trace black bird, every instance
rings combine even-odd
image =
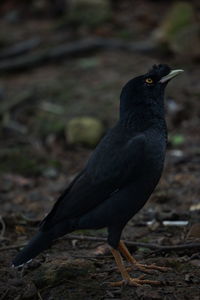
[[[123,264],[120,252],[133,264],[143,271],[150,269],[165,270],[165,268],[153,265],[145,266],[138,263],[131,255],[125,245],[120,239],[122,231],[126,224],[144,205],[152,193],[160,178],[164,163],[167,135],[167,129],[164,114],[164,91],[168,82],[184,70],[171,70],[168,65],[154,65],[150,71],[144,75],[132,79],[123,87],[120,98],[120,116],[118,122],[104,137],[100,142],[91,156],[85,167],[67,188],[57,201],[50,212],[41,223],[39,231],[13,261],[15,268],[29,261],[37,255],[51,246],[53,241],[66,234],[79,229],[97,229],[106,227],[108,231],[108,242],[122,276],[123,280],[112,284],[118,286],[124,283],[136,286],[145,283],[158,284],[158,281],[144,280],[130,277]]]

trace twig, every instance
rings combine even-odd
[[[16,56],[21,55],[31,50],[32,50],[37,47],[41,43],[41,39],[36,37],[37,38],[33,38],[23,41],[19,42],[1,51],[0,52],[0,59],[4,59],[9,58]]]
[[[146,248],[154,250],[163,251],[169,251],[180,250],[191,249],[195,248],[196,249],[200,249],[200,243],[192,243],[182,244],[170,246],[164,246],[152,243],[133,242],[131,241],[125,240],[126,245],[130,247],[137,247]],[[96,237],[81,235],[71,235],[71,234],[66,236],[66,239],[70,239],[71,240],[75,239],[80,240],[102,242],[107,242],[107,239],[105,238],[100,237]]]
[[[37,295],[39,300],[43,300],[43,299],[39,290],[37,290]]]
[[[192,243],[188,243],[170,246],[164,246],[151,243],[134,242],[125,240],[124,242],[125,242],[128,247],[137,247],[146,248],[157,251],[161,251],[165,252],[172,251],[177,251],[193,249],[200,249],[200,242]],[[102,242],[107,242],[106,238],[92,236],[80,235],[74,235],[70,234],[65,237],[65,239],[70,240],[74,240],[74,239],[83,241]],[[0,251],[4,251],[12,249],[17,249],[25,246],[28,243],[24,243],[22,244],[14,245],[2,247],[1,246]]]
[[[91,52],[102,50],[108,50],[112,49],[123,50],[133,52],[148,53],[157,50],[156,44],[152,41],[130,42],[126,42],[123,40],[110,38],[110,39],[95,37],[93,38],[85,39],[76,41],[69,43],[64,43],[60,45],[47,49],[38,51],[36,54],[28,54],[24,56],[6,60],[0,63],[0,73],[9,72],[14,72],[32,68],[44,64],[51,62],[55,62],[62,59],[67,58],[74,56],[82,56]]]

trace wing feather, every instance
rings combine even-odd
[[[127,185],[132,180],[134,180],[134,176],[137,176],[137,166],[139,165],[144,154],[145,142],[145,135],[141,134],[128,139],[124,141],[125,137],[121,140],[114,135],[116,134],[108,134],[102,141],[93,153],[85,168],[75,179],[66,191],[61,196],[57,201],[49,214],[43,221],[40,229],[45,230],[53,226],[64,219],[72,219],[81,216],[100,204],[102,202],[106,200],[116,189],[120,189]]]

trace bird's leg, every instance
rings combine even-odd
[[[114,257],[118,268],[121,274],[123,279],[120,281],[116,282],[112,282],[111,285],[116,287],[119,286],[126,285],[135,286],[139,286],[143,284],[158,285],[160,284],[160,281],[146,280],[142,280],[143,276],[142,276],[138,278],[131,278],[126,269],[123,263],[123,261],[119,251],[113,248],[111,248],[111,251]]]
[[[159,266],[152,264],[151,265],[141,264],[131,255],[128,249],[123,241],[120,241],[119,244],[118,248],[119,250],[124,256],[133,266],[142,271],[148,273],[152,273],[148,270],[156,270],[164,272],[170,270],[170,268]]]

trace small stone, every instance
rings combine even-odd
[[[57,169],[52,167],[47,167],[49,168],[44,169],[42,173],[43,176],[50,179],[54,179],[58,177],[59,174]]]
[[[182,109],[182,106],[174,101],[173,99],[168,99],[167,104],[167,108],[168,112],[172,114],[176,114],[178,112]]]
[[[182,156],[183,158],[184,152],[178,149],[175,149],[170,151],[169,150],[169,154],[174,157],[181,158]]]
[[[198,45],[200,45],[199,30],[199,24],[195,20],[195,14],[193,6],[190,2],[180,1],[173,4],[164,18],[160,26],[153,34],[153,38],[161,47],[169,49],[176,54],[190,57],[194,58],[199,57],[199,49]],[[195,47],[191,47],[191,45],[195,45]]]
[[[95,118],[89,117],[78,117],[70,120],[67,125],[66,132],[66,137],[69,144],[73,144],[76,145],[81,144],[90,147],[95,147],[101,138],[104,132],[104,127],[101,121]]]

